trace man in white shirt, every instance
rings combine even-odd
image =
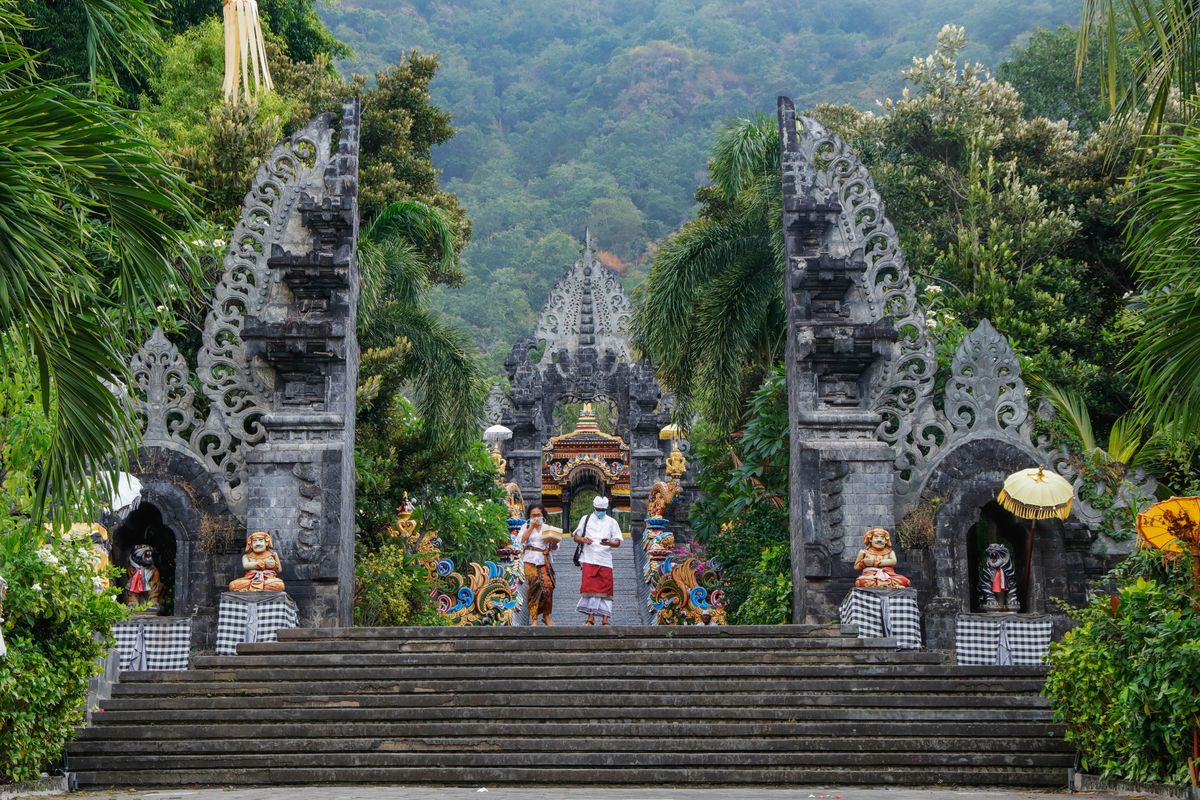
[[[594,513],[584,516],[575,530],[572,540],[583,545],[580,562],[582,570],[580,597],[577,610],[586,616],[584,625],[595,625],[595,616],[601,616],[601,625],[608,625],[612,612],[613,584],[612,549],[619,547],[622,541],[622,533],[617,522],[607,514],[609,503],[606,497],[598,496],[593,501]]]

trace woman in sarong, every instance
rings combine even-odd
[[[526,511],[526,522],[518,534],[522,547],[521,561],[526,589],[526,603],[530,616],[530,626],[538,626],[539,615],[547,626],[555,625],[551,618],[555,580],[551,552],[559,547],[557,537],[547,534],[544,523],[545,510],[542,505],[535,503],[529,505]]]

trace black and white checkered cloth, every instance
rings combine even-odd
[[[219,608],[216,649],[216,655],[236,655],[238,643],[277,642],[277,630],[283,628],[294,628],[298,626],[298,609],[293,600],[284,592],[223,592],[221,598]]]
[[[188,668],[191,640],[191,620],[168,617],[135,617],[128,621],[114,625],[113,630],[120,656],[121,669],[139,671],[172,670],[184,670]]]
[[[911,589],[854,588],[840,606],[840,620],[842,625],[857,625],[860,638],[895,637],[898,650],[919,650],[922,645],[920,618],[916,591]]]
[[[959,614],[956,623],[956,651],[958,665],[999,665],[1038,666],[1043,664],[1051,641],[1051,617],[1044,615],[1022,615],[1006,613],[987,614]]]

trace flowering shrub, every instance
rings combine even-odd
[[[1044,691],[1051,702],[1055,719],[1067,726],[1067,738],[1081,750],[1085,767],[1111,777],[1182,784],[1188,780],[1188,760],[1192,753],[1193,736],[1200,717],[1200,591],[1196,588],[1189,559],[1164,557],[1157,552],[1142,550],[1128,558],[1113,575],[1119,587],[1116,594],[1099,593],[1086,608],[1071,611],[1079,625],[1050,648],[1050,671]]]
[[[104,588],[102,577],[94,574],[89,534],[55,533],[34,523],[27,514],[33,504],[34,470],[49,446],[49,425],[36,394],[36,383],[20,370],[13,369],[0,376],[0,461],[4,466],[0,496],[0,574],[8,584],[0,626],[8,651],[0,660],[0,783],[34,778],[56,758],[83,718],[88,682],[111,644],[111,625],[128,613],[115,599],[116,588]]]
[[[360,553],[356,559],[355,624],[362,626],[436,625],[443,623],[434,600],[435,593],[433,581],[428,570],[417,555],[408,552],[402,544],[387,544],[370,553]]]

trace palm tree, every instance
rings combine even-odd
[[[99,99],[77,97],[62,86],[40,80],[33,55],[17,39],[26,22],[10,1],[0,5],[0,331],[12,339],[14,351],[37,365],[42,407],[52,422],[52,440],[40,473],[38,513],[46,496],[64,513],[94,485],[88,469],[127,449],[135,440],[137,425],[109,388],[109,381],[120,380],[137,331],[172,292],[172,284],[192,277],[180,234],[165,220],[189,220],[188,188],[123,111]],[[106,3],[112,15],[120,16],[122,4]],[[21,368],[5,360],[0,369]]]
[[[1166,139],[1133,189],[1139,196],[1128,226],[1128,257],[1142,281],[1142,326],[1130,356],[1146,408],[1152,409],[1159,427],[1166,428],[1177,425],[1181,435],[1200,434],[1200,269],[1200,245],[1195,236],[1200,227],[1200,121],[1189,125],[1182,134]]]
[[[388,396],[403,384],[410,385],[435,447],[455,449],[478,437],[478,415],[486,388],[478,362],[471,354],[472,344],[463,332],[438,320],[426,305],[430,288],[439,276],[454,272],[458,253],[453,229],[444,212],[415,200],[392,202],[362,229],[358,250],[362,278],[359,311],[359,338],[364,350],[390,348],[400,340],[405,346],[396,350],[402,361],[389,371],[389,386],[381,386],[380,393]]]
[[[1198,67],[1197,35],[1200,31],[1200,5],[1193,0],[1083,0],[1080,27],[1077,40],[1076,65],[1077,79],[1081,76],[1093,35],[1103,44],[1100,48],[1102,92],[1115,112],[1128,115],[1144,107],[1147,113],[1142,134],[1159,134],[1167,117],[1173,93],[1178,92],[1182,100],[1187,101],[1195,95],[1200,74]]]
[[[709,164],[711,184],[696,194],[703,206],[699,216],[670,237],[656,254],[634,318],[634,339],[639,349],[656,365],[661,382],[676,395],[679,416],[686,418],[695,410],[722,430],[731,430],[741,422],[747,396],[761,383],[784,352],[786,324],[783,293],[785,269],[779,177],[779,134],[774,122],[764,116],[734,122],[718,135]]]

